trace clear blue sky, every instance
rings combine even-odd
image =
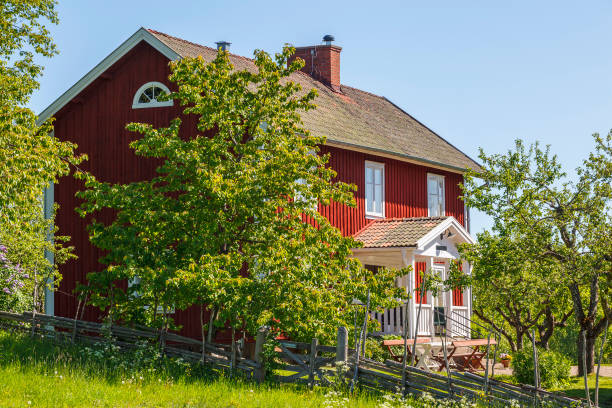
[[[42,110],[140,27],[153,28],[191,41],[213,46],[216,40],[232,41],[231,52],[248,56],[257,48],[275,53],[287,42],[297,46],[318,44],[324,34],[332,34],[343,49],[341,59],[341,82],[387,97],[475,159],[481,146],[488,153],[506,151],[516,138],[550,144],[568,169],[574,169],[591,149],[593,132],[607,133],[612,126],[612,1],[480,1],[393,2],[323,1],[173,1],[107,0],[103,1],[59,0],[60,25],[51,29],[61,54],[45,62],[46,68],[40,91],[33,96],[31,106],[37,113]],[[472,214],[472,230],[476,232],[489,224],[483,215]]]

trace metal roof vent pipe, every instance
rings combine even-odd
[[[323,36],[323,41],[325,45],[332,45],[332,42],[335,41],[335,37],[332,35],[328,35],[330,34]]]
[[[226,41],[221,41],[214,43],[217,45],[217,49],[221,49],[223,51],[228,51],[229,53],[229,50],[231,43]]]

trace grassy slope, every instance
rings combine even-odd
[[[82,347],[58,347],[49,342],[32,340],[28,336],[0,331],[0,407],[232,407],[322,407],[329,404],[329,399],[322,390],[311,391],[303,387],[287,385],[281,386],[264,384],[260,386],[253,383],[227,379],[195,372],[188,365],[168,366],[151,364],[139,367],[132,363],[108,363],[108,357],[97,357],[95,351],[86,350]],[[373,407],[378,405],[379,397],[363,394],[351,399],[351,407]]]
[[[27,335],[15,334],[0,331],[0,407],[236,407],[326,407],[345,406],[333,404],[325,390],[311,391],[303,387],[288,385],[262,385],[212,376],[186,364],[167,364],[165,359],[138,365],[138,361],[146,360],[146,356],[133,361],[123,355],[118,358],[101,355],[99,351],[86,349],[82,347],[59,347],[49,342],[30,339]],[[381,396],[359,394],[352,398],[348,406],[364,408],[382,406]],[[604,407],[612,407],[612,378],[603,377],[600,381],[600,401]],[[564,391],[573,396],[583,396],[582,380],[574,377]],[[431,406],[420,402],[412,401],[412,407]],[[594,388],[594,378],[590,378],[590,388]]]
[[[137,381],[131,384],[111,383],[90,378],[73,373],[53,375],[46,375],[31,369],[17,366],[0,368],[0,405],[8,407],[23,407],[28,405],[38,407],[229,407],[322,407],[326,399],[321,393],[308,391],[261,387],[222,380],[211,382],[193,382],[159,383],[144,381]],[[356,407],[374,406],[374,401],[363,398],[354,401]]]

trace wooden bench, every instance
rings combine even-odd
[[[382,345],[387,348],[392,358],[396,361],[401,363],[403,360],[403,355],[399,356],[394,353],[392,347],[397,346],[404,347],[404,339],[392,339],[390,340],[383,340]],[[414,339],[406,339],[407,349],[407,358],[410,358],[412,354],[411,348],[414,344]],[[424,338],[417,338],[417,344],[430,343],[431,339],[422,337]]]
[[[485,368],[482,364],[482,359],[486,356],[486,345],[492,346],[497,344],[494,339],[486,340],[488,339],[473,339],[471,340],[456,340],[451,343],[452,347],[447,357],[448,361],[452,359],[458,360],[463,369],[476,370],[480,368],[484,369]],[[471,352],[460,353],[456,352],[461,348],[472,348]],[[442,361],[439,371],[445,368],[445,363]],[[485,350],[481,350],[483,346]]]

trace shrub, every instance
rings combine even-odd
[[[569,379],[571,364],[569,359],[560,353],[552,351],[538,351],[538,365],[541,383],[544,388],[554,388],[566,384]],[[526,384],[534,384],[534,371],[533,352],[531,348],[526,347],[515,353],[511,362],[513,370],[514,376],[518,382]]]

